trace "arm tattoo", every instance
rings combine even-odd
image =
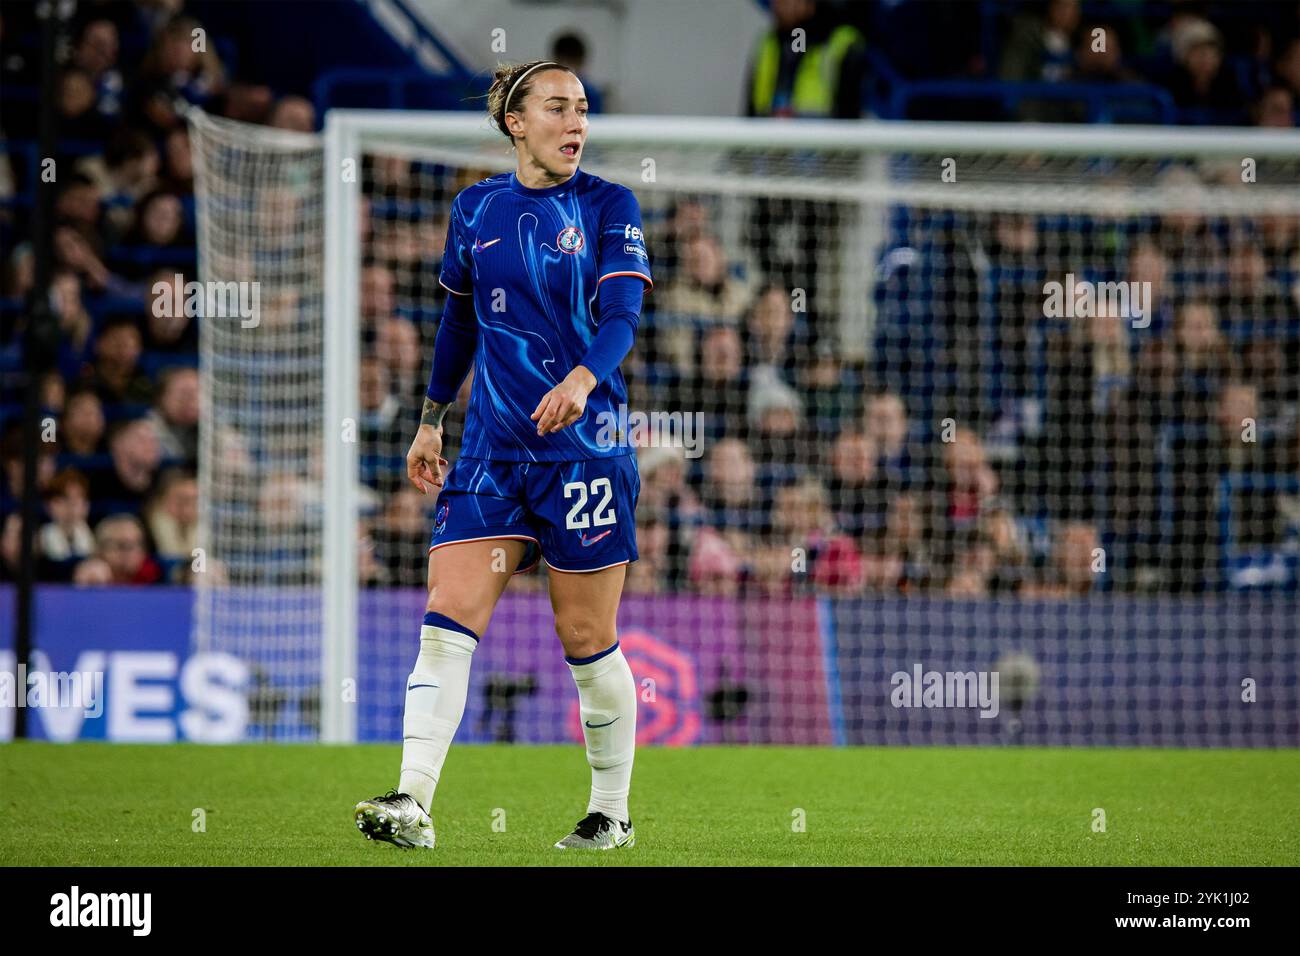
[[[450,407],[450,403],[443,403],[435,402],[426,396],[424,400],[420,425],[430,425],[435,428],[442,429],[443,420]]]

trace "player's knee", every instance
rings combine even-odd
[[[485,629],[487,623],[480,608],[476,608],[471,602],[446,593],[435,587],[430,593],[426,606],[426,611],[440,614],[460,624],[481,635]]]
[[[568,657],[575,658],[590,657],[611,646],[614,642],[615,636],[610,629],[598,624],[587,617],[579,615],[556,615],[556,631]]]

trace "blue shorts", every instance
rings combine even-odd
[[[591,572],[637,560],[635,512],[641,484],[634,454],[616,457],[564,462],[520,462],[459,458],[452,467],[437,501],[434,527],[429,550],[460,542],[493,539],[520,539],[529,542],[516,573],[532,569],[541,555],[552,569],[564,572]]]

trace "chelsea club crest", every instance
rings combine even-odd
[[[574,254],[581,250],[584,244],[584,235],[576,226],[568,226],[557,235],[557,244],[560,250],[565,253]]]

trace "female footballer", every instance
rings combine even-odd
[[[407,847],[434,847],[430,806],[448,749],[464,712],[472,654],[509,579],[508,570],[523,571],[545,558],[557,633],[576,684],[592,782],[587,814],[556,848],[611,849],[635,844],[628,799],[635,744],[636,694],[632,673],[619,648],[615,622],[627,564],[637,559],[634,512],[641,485],[632,448],[602,427],[628,398],[619,366],[633,343],[644,291],[652,284],[637,201],[629,190],[578,169],[588,132],[587,101],[578,76],[558,63],[538,61],[497,69],[488,96],[489,115],[516,150],[517,169],[466,188],[453,200],[440,281],[448,293],[419,429],[407,455],[408,478],[424,493],[441,485],[429,555],[429,595],[416,664],[406,683],[403,759],[398,789],[355,806],[356,825],[368,837]],[[443,479],[442,422],[472,364],[474,376],[460,456]]]

